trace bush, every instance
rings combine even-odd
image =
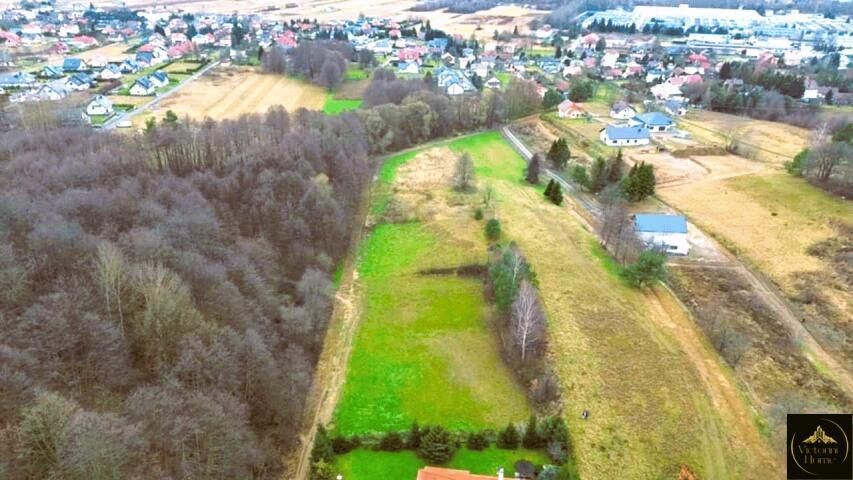
[[[331,445],[333,450],[336,455],[340,455],[345,454],[357,448],[361,445],[361,441],[358,436],[354,436],[348,439],[349,438],[342,436],[334,437],[331,441]]]
[[[440,426],[426,427],[422,432],[420,446],[417,452],[420,457],[431,464],[445,464],[452,458],[455,452],[455,445],[451,438],[450,434],[447,430]]]
[[[310,480],[333,480],[335,477],[335,470],[332,464],[325,461],[322,460],[312,463],[311,467]]]
[[[478,451],[483,450],[488,447],[488,441],[485,434],[481,432],[471,432],[468,437],[466,444],[467,448],[471,450]]]
[[[497,440],[497,444],[498,448],[505,449],[514,449],[518,448],[519,444],[519,435],[517,430],[515,426],[510,423],[504,430],[500,432]]]
[[[378,448],[384,451],[399,451],[403,449],[405,445],[402,437],[399,433],[395,432],[387,432],[381,439]]]
[[[572,181],[579,186],[584,188],[588,188],[590,183],[590,179],[586,167],[579,165],[574,165],[571,169],[569,175]]]
[[[483,219],[484,215],[482,208],[477,208],[474,213],[474,219],[479,221]]]
[[[532,449],[540,448],[543,444],[538,427],[536,415],[531,415],[525,429],[525,433],[521,443],[525,448]]]
[[[487,223],[485,227],[485,233],[488,240],[494,241],[500,238],[501,234],[501,227],[500,222],[496,219],[490,219]]]
[[[652,251],[645,251],[640,254],[636,263],[626,266],[622,272],[623,277],[632,285],[639,288],[650,285],[656,281],[665,279],[667,275],[665,266],[666,258],[664,254]]]
[[[327,463],[333,463],[335,457],[335,453],[331,441],[328,436],[326,429],[322,425],[318,425],[311,456],[312,463],[323,461]]]
[[[407,448],[413,450],[417,450],[420,445],[421,437],[422,433],[417,422],[414,422],[411,428],[407,437]]]
[[[794,156],[792,160],[784,164],[786,170],[789,174],[800,177],[803,176],[803,172],[806,166],[806,161],[809,153],[809,149],[804,149],[795,156]]]

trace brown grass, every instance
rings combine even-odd
[[[738,116],[705,110],[691,110],[687,115],[679,120],[679,127],[689,132],[694,139],[706,144],[717,145],[726,145],[728,135],[742,143],[744,150],[758,160],[781,165],[809,145],[810,131],[805,129],[781,123],[753,119],[745,116]]]
[[[203,119],[209,117],[214,119],[235,118],[247,113],[263,113],[273,106],[280,105],[292,112],[301,107],[312,109],[321,109],[325,100],[326,92],[320,87],[280,75],[260,73],[252,69],[218,68],[194,81],[184,89],[153,106],[152,115],[161,118],[167,110],[172,110],[181,118]],[[138,116],[136,121],[141,125],[144,121],[143,116]]]

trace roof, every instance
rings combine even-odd
[[[642,127],[614,126],[607,126],[606,131],[607,137],[612,140],[643,139],[651,138],[648,130]]]
[[[641,232],[666,233],[687,233],[687,225],[686,218],[682,215],[654,214],[636,214],[634,220],[636,231]]]
[[[649,112],[635,116],[634,119],[646,125],[669,125],[673,124],[673,120],[668,116],[662,113],[658,112]]]
[[[619,112],[627,108],[631,108],[633,111],[633,107],[631,105],[624,101],[619,101],[612,105],[612,106],[611,110],[615,112]]]
[[[82,59],[78,58],[65,58],[63,62],[63,69],[79,69],[83,63]]]
[[[418,472],[417,480],[494,480],[498,477],[493,476],[479,475],[472,474],[466,470],[461,470],[433,467],[428,467],[421,468]]]

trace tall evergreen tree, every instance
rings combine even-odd
[[[555,185],[555,183],[553,179],[551,179],[548,183],[543,194],[544,194],[544,196],[550,199],[551,195],[551,193]]]
[[[621,179],[623,174],[624,166],[624,162],[622,153],[622,149],[619,149],[615,158],[611,160],[608,170],[607,181],[609,183],[618,183]]]
[[[608,178],[608,174],[605,160],[599,156],[593,163],[590,172],[590,181],[589,188],[592,193],[596,193],[602,190],[606,186]]]
[[[541,160],[540,159],[541,155],[537,153],[533,155],[533,156],[527,166],[525,179],[528,183],[533,184],[539,184],[540,167]]]

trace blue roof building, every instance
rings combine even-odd
[[[641,126],[653,132],[662,132],[669,131],[675,124],[671,117],[659,112],[650,112],[638,115],[629,121],[630,126]]]
[[[625,126],[627,125],[616,126],[610,125],[600,131],[600,139],[605,145],[612,146],[638,146],[650,144],[650,135],[649,131],[641,126]]]
[[[82,59],[78,58],[65,58],[63,62],[62,69],[67,72],[70,71],[81,71],[89,69],[86,64]]]
[[[638,238],[645,243],[647,247],[664,252],[668,254],[685,255],[689,254],[689,245],[687,235],[688,231],[686,218],[682,215],[678,215],[651,213],[643,213],[634,215],[634,228]]]

